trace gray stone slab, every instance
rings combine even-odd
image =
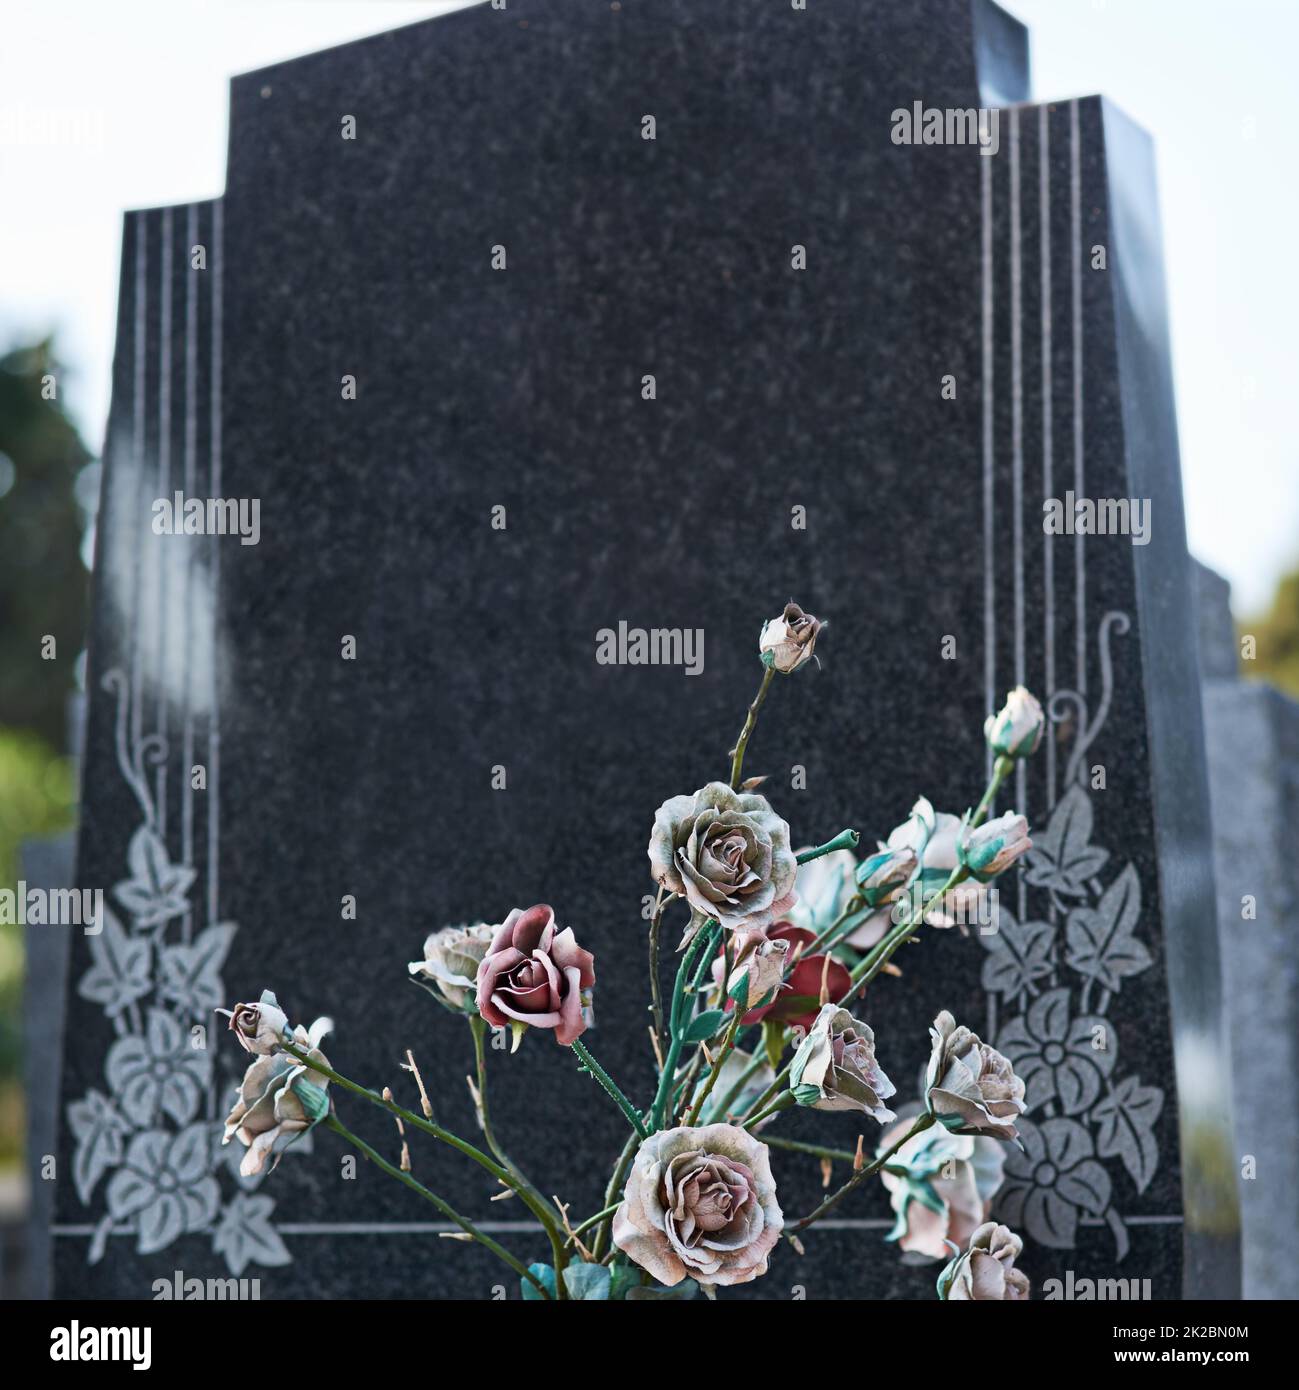
[[[248,1191],[223,1155],[193,1167],[193,1136],[213,1138],[238,1070],[229,1047],[197,1060],[177,1040],[217,1002],[275,988],[296,1017],[335,1016],[334,1058],[348,1073],[401,1088],[401,1048],[439,1061],[438,1114],[470,1133],[465,1030],[402,982],[427,929],[549,899],[599,958],[596,1053],[635,1097],[652,1086],[639,913],[652,808],[718,775],[756,675],[753,624],[792,594],[832,622],[820,670],[770,704],[749,759],[802,842],[857,824],[869,840],[903,819],[918,790],[959,812],[983,785],[982,717],[1019,680],[1041,692],[1057,719],[1049,745],[1006,796],[1038,826],[1035,860],[1005,891],[997,937],[936,933],[864,1006],[899,1078],[918,1073],[933,1013],[945,1006],[1044,1072],[999,1210],[1025,1232],[1029,1275],[1149,1278],[1158,1297],[1234,1293],[1234,1213],[1216,943],[1198,686],[1149,151],[1143,137],[1098,98],[1000,112],[998,152],[892,142],[895,110],[975,106],[995,50],[1015,91],[1014,44],[991,44],[963,1],[817,3],[804,12],[740,0],[624,0],[620,9],[513,0],[507,13],[484,6],[236,78],[225,198],[128,217],[96,580],[79,881],[112,890],[114,967],[97,943],[74,943],[64,1106],[56,1254],[59,1292],[143,1298],[158,1275],[257,1273],[265,1296],[488,1297],[500,1274],[483,1253],[412,1230],[411,1196],[370,1169],[340,1182],[337,1146],[321,1141]],[[591,1211],[622,1138],[620,1118],[559,1049],[533,1037],[515,1058],[492,1058],[495,1114],[544,1187]],[[879,1190],[739,1297],[931,1297],[933,1276],[877,1244],[890,1216]],[[188,495],[260,499],[261,541],[153,536],[150,503],[181,486]],[[705,671],[597,666],[595,632],[618,623],[705,629]],[[1153,537],[1044,535],[1043,501],[1073,488],[1086,497],[1148,499]],[[122,1106],[122,1058],[145,1047],[194,1074],[169,1107]],[[468,1166],[420,1148],[416,1171],[470,1216],[501,1218]],[[781,1200],[794,1212],[819,1198],[815,1164],[781,1164]],[[854,1142],[857,1127],[798,1114],[788,1133]],[[1063,1042],[1099,1020],[1108,1056],[1057,1057]],[[348,1105],[347,1120],[375,1145],[393,1146],[387,1119]],[[134,1165],[151,1185],[144,1228],[118,1175]]]

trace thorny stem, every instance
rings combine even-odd
[[[711,919],[700,927],[687,950],[677,973],[670,1013],[670,1045],[651,1112],[650,1128],[653,1132],[662,1129],[668,1102],[674,1086],[676,1070],[683,1044],[684,1023],[682,1016],[687,983],[698,960],[699,970],[695,980],[696,985],[704,970],[711,962],[716,946],[716,932],[721,929]]]
[[[774,666],[764,666],[764,672],[761,684],[756,695],[747,712],[745,722],[732,753],[730,784],[733,790],[738,790],[741,784],[743,763],[748,743],[755,727],[759,711],[766,697],[775,673]]]
[[[639,1114],[621,1090],[585,1046],[579,1038],[574,1040],[571,1046],[574,1053],[580,1058],[586,1069],[610,1096],[624,1114],[637,1136],[642,1139],[649,1137]]]
[[[1016,760],[1002,755],[995,760],[992,775],[984,794],[970,821],[971,827],[977,827],[985,818],[999,789],[1001,784],[1014,768]]]
[[[713,1061],[710,1072],[684,1122],[686,1126],[693,1126],[698,1121],[703,1105],[714,1088],[726,1061],[735,1044],[736,1037],[744,1012],[737,1006],[732,1021]]]
[[[441,1213],[502,1260],[521,1277],[535,1286],[543,1299],[549,1300],[551,1295],[539,1278],[520,1260],[462,1216],[443,1199],[432,1192],[410,1174],[380,1156],[371,1146],[347,1129],[332,1112],[323,1122],[382,1170],[403,1183],[435,1206]]]
[[[838,850],[855,848],[860,843],[860,833],[854,829],[845,829],[830,841],[796,855],[797,864],[801,865]]]
[[[676,896],[675,892],[664,899],[660,887],[655,903],[650,925],[649,942],[649,969],[652,1007],[655,1031],[661,1055],[666,1041],[661,983],[659,975],[660,942],[663,913]]]
[[[794,1224],[793,1231],[802,1231],[833,1208],[856,1187],[886,1166],[888,1160],[906,1143],[935,1122],[935,1117],[927,1111],[918,1117],[910,1130],[872,1162],[855,1173],[834,1193],[829,1196],[811,1213]]]
[[[491,1151],[496,1158],[511,1174],[519,1185],[528,1189],[538,1202],[544,1202],[542,1195],[505,1151],[495,1136],[490,1117],[487,1086],[485,1037],[488,1025],[476,1012],[469,1019],[474,1042],[477,1079],[476,1106],[480,1128]]]
[[[557,1285],[561,1299],[565,1296],[562,1290],[562,1271],[566,1258],[563,1252],[563,1238],[549,1205],[539,1200],[516,1180],[509,1170],[468,1142],[432,1121],[416,1114],[351,1080],[320,1061],[312,1058],[289,1043],[281,1042],[283,1050],[317,1073],[324,1076],[337,1085],[400,1117],[405,1123],[456,1149],[488,1171],[499,1182],[515,1191],[544,1228],[550,1240],[556,1261]]]
[[[765,1108],[744,1121],[744,1128],[751,1128],[766,1119],[788,1108],[794,1104],[794,1099],[791,1093],[785,1092],[774,1100]]]
[[[605,1193],[605,1203],[606,1209],[611,1206],[616,1210],[628,1170],[640,1142],[634,1133],[628,1139],[615,1166]],[[601,1225],[592,1247],[593,1258],[598,1261],[602,1258],[605,1243],[611,1234],[611,1221],[606,1219]]]

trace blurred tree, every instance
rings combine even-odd
[[[1257,643],[1256,660],[1242,664],[1243,673],[1269,681],[1292,696],[1299,697],[1299,567],[1281,578],[1268,613],[1252,621],[1239,623],[1238,628],[1241,637],[1253,636]]]
[[[32,728],[60,751],[66,747],[66,697],[73,689],[76,660],[84,644],[89,578],[80,554],[84,519],[76,497],[76,480],[91,458],[59,401],[60,374],[49,340],[0,357],[0,726]],[[42,658],[42,645],[47,636],[56,639],[56,659]]]

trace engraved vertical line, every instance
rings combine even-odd
[[[193,693],[194,642],[193,599],[193,548],[186,537],[184,556],[183,606],[185,635],[183,714],[183,753],[181,767],[181,859],[187,865],[192,865],[194,856],[194,809],[191,777],[194,749]],[[195,493],[197,456],[197,276],[192,264],[187,263],[185,322],[185,389],[184,488],[187,498]],[[198,208],[191,203],[186,214],[186,258],[198,239]],[[193,913],[188,907],[182,920],[182,934],[186,943],[192,939]]]
[[[143,540],[143,533],[139,530],[144,512],[145,395],[147,332],[147,243],[149,214],[139,213],[136,220],[132,434],[133,464],[135,476],[135,508],[128,521],[128,531]],[[138,747],[143,732],[141,702],[143,671],[142,632],[142,571],[144,545],[137,542],[134,556],[130,665],[132,747]]]
[[[1054,495],[1053,476],[1053,412],[1051,248],[1050,227],[1051,205],[1049,151],[1049,110],[1044,104],[1039,110],[1039,179],[1042,409],[1042,479],[1044,500]],[[1055,631],[1053,538],[1043,526],[1044,649],[1044,703],[1048,703],[1055,690]],[[1054,738],[1047,738],[1045,752],[1048,811],[1055,805],[1056,763]]]
[[[171,371],[172,337],[172,288],[174,217],[173,209],[169,207],[162,212],[160,251],[160,294],[158,454],[159,497],[167,498],[170,493]],[[156,730],[164,748],[167,735],[169,691],[164,669],[170,612],[170,567],[177,539],[174,535],[151,538],[152,568],[157,588],[154,677],[157,697]],[[165,841],[167,810],[167,775],[170,758],[160,756],[155,779],[155,796],[158,835]]]
[[[1025,609],[1023,512],[1024,500],[1023,411],[1022,237],[1021,162],[1019,110],[1013,109],[1010,114],[1010,233],[1012,417],[1012,509],[1014,644],[1014,675],[1017,686],[1025,681]],[[1018,760],[1016,770],[1016,810],[1022,815],[1027,814],[1026,768],[1023,760]],[[1024,916],[1026,887],[1022,874],[1017,874],[1019,915]]]
[[[1076,99],[1070,102],[1072,319],[1074,470],[1074,502],[1084,497],[1083,370],[1081,202],[1081,177],[1079,107]],[[1084,537],[1080,534],[1075,536],[1076,664],[1076,688],[1084,697],[1087,691],[1085,579]]]
[[[219,536],[213,534],[211,553],[211,590],[209,598],[212,613],[210,666],[209,771],[207,803],[208,857],[207,874],[208,924],[218,921],[219,889],[219,840],[220,806],[219,796],[220,734],[218,668],[219,622],[218,618],[220,561]],[[213,206],[212,247],[212,334],[210,376],[210,487],[212,496],[221,497],[222,302],[223,288],[223,206],[218,199]]]
[[[982,259],[983,518],[984,601],[985,711],[990,714],[994,711],[996,667],[995,634],[994,510],[994,422],[993,257],[992,159],[980,159],[981,179]],[[989,747],[986,757],[986,777],[991,778],[992,754]]]

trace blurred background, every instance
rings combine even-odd
[[[218,196],[224,185],[228,79],[235,73],[455,9],[447,0],[61,0],[6,0],[0,64],[0,181],[9,214],[0,221],[0,887],[20,878],[20,845],[73,827],[76,808],[76,738],[101,445],[107,415],[122,212]],[[1153,134],[1157,147],[1189,537],[1192,553],[1230,580],[1237,628],[1257,639],[1256,657],[1241,672],[1299,695],[1299,443],[1290,421],[1299,281],[1289,270],[1299,213],[1289,101],[1299,36],[1299,4],[1279,0],[1004,0],[1031,31],[1035,99],[1104,92]],[[0,923],[0,1234],[8,1247],[26,1206],[21,1073],[22,928]]]

